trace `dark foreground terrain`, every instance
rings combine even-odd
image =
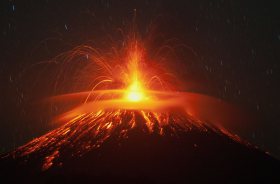
[[[52,167],[42,172],[42,155],[37,152],[32,153],[22,157],[18,157],[12,154],[2,156],[0,164],[0,168],[1,180],[5,183],[261,183],[280,183],[280,166],[279,161],[253,147],[237,142],[226,136],[218,133],[210,129],[206,131],[195,128],[185,131],[177,131],[177,136],[165,135],[161,135],[154,133],[149,133],[138,127],[129,130],[126,138],[118,139],[114,134],[108,139],[98,148],[91,150],[80,156],[72,156],[72,149],[77,149],[65,146],[60,148],[60,156]],[[90,137],[80,137],[81,141],[87,141]],[[49,151],[45,148],[40,152]]]

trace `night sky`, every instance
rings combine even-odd
[[[280,3],[269,1],[242,1],[228,0],[206,1],[202,0],[184,1],[113,1],[105,0],[87,1],[29,0],[22,1],[2,0],[0,7],[1,20],[0,27],[1,52],[0,57],[0,153],[7,152],[46,132],[54,127],[45,116],[39,116],[40,109],[33,106],[35,101],[44,97],[53,95],[53,90],[49,84],[54,82],[44,74],[31,66],[39,62],[51,59],[59,54],[82,44],[104,45],[102,38],[115,37],[120,40],[115,34],[117,28],[125,29],[131,23],[135,8],[137,12],[136,22],[139,34],[145,36],[147,29],[151,24],[158,28],[156,34],[162,34],[166,39],[173,38],[184,44],[189,48],[188,52],[179,52],[181,60],[180,67],[173,69],[182,78],[188,83],[195,83],[198,87],[192,87],[192,91],[199,92],[220,98],[245,109],[257,119],[253,126],[241,136],[280,159],[280,130],[279,115],[280,109],[279,92],[280,28]],[[53,73],[49,67],[48,72]]]

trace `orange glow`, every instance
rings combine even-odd
[[[134,49],[130,54],[129,52],[129,60],[128,67],[129,71],[128,71],[130,82],[130,84],[126,90],[125,99],[130,100],[128,101],[137,102],[143,100],[145,97],[144,90],[139,80],[139,75],[140,71],[138,67],[139,66],[139,62],[141,58],[141,55],[138,50],[138,45],[136,45],[135,44]]]
[[[126,83],[128,83],[125,94],[124,99],[133,102],[138,102],[146,99],[147,98],[143,84],[140,77],[144,75],[141,72],[141,68],[139,68],[139,67],[141,63],[140,63],[143,59],[143,49],[140,49],[138,43],[139,43],[137,40],[131,43],[130,44],[130,50],[128,50],[128,60],[127,67],[128,71],[127,72],[128,82],[124,81]]]
[[[140,84],[137,80],[133,82],[126,91],[126,99],[130,101],[137,102],[144,100],[148,97],[145,96],[145,93]]]

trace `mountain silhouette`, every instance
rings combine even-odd
[[[94,115],[90,114],[78,118],[30,142],[7,154],[1,156],[0,165],[1,179],[7,183],[260,183],[280,183],[280,166],[279,161],[249,144],[207,123],[199,121],[190,116],[179,113],[169,114],[165,124],[158,120],[162,118],[167,118],[167,116],[159,117],[152,113],[145,113],[138,111],[113,111]]]

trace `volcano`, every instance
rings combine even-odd
[[[14,151],[1,157],[1,180],[16,183],[125,183],[239,183],[243,182],[252,183],[260,182],[271,183],[279,182],[279,176],[280,166],[279,161],[264,153],[248,143],[217,128],[183,113],[174,112],[167,115],[141,111],[123,110],[116,111],[101,111],[97,113],[81,115],[58,128],[20,147]]]

